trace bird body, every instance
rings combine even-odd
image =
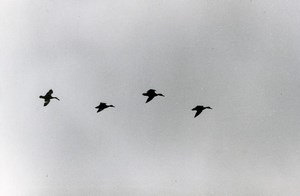
[[[53,91],[51,88],[46,94],[45,96],[39,96],[39,98],[44,99],[44,106],[47,106],[50,102],[51,99],[55,99],[60,100],[60,99],[56,97],[52,97]]]
[[[116,107],[112,105],[107,105],[106,103],[100,102],[100,104],[94,108],[98,109],[97,112],[97,113],[109,107]]]
[[[196,107],[192,109],[192,111],[196,111],[194,118],[198,116],[200,114],[201,114],[202,111],[206,109],[212,109],[212,108],[208,106],[209,107],[205,107],[201,105],[197,105]]]
[[[153,98],[157,96],[161,96],[164,97],[164,95],[160,93],[156,93],[156,90],[152,89],[149,89],[147,92],[142,94],[142,95],[147,96],[148,96],[148,100],[147,98],[146,103],[150,102]]]

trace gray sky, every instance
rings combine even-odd
[[[0,189],[0,195],[12,196],[151,195],[225,195],[232,196],[281,195],[298,196],[300,192],[300,120],[300,65],[300,2],[296,0],[285,1],[189,0],[125,0],[40,0],[2,0],[0,8]],[[147,104],[141,94],[151,87],[166,95],[165,99],[160,97]],[[54,100],[45,108],[38,96],[46,93],[51,88],[61,101]],[[204,112],[194,120],[194,112],[190,111],[195,105],[210,105],[214,110]],[[117,106],[97,114],[94,108],[101,101]]]

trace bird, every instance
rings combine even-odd
[[[112,105],[107,105],[106,103],[100,102],[100,104],[94,108],[98,109],[97,112],[97,113],[109,107],[116,107]]]
[[[60,100],[60,99],[56,97],[52,97],[53,91],[51,88],[46,94],[45,96],[39,96],[39,98],[44,99],[44,107],[48,105],[49,104],[51,99],[55,99]]]
[[[209,107],[205,107],[201,105],[197,105],[196,107],[191,110],[194,111],[195,109],[196,112],[194,118],[196,118],[203,110],[208,109],[212,109],[212,108],[208,106]]]
[[[147,92],[142,94],[142,95],[147,96],[148,96],[148,100],[147,98],[146,103],[150,102],[153,98],[157,96],[161,96],[164,97],[164,95],[160,93],[157,94],[154,89],[149,89]]]

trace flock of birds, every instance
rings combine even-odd
[[[150,102],[152,99],[158,96],[160,96],[164,97],[164,95],[160,93],[156,93],[156,90],[152,89],[149,89],[147,92],[142,94],[144,96],[148,97],[146,101],[146,103]],[[51,99],[55,99],[60,100],[59,98],[55,97],[52,96],[53,92],[53,90],[51,89],[45,94],[47,95],[43,96],[42,95],[38,98],[44,99],[44,106],[47,106],[50,102]],[[194,118],[198,116],[203,110],[208,109],[213,109],[210,107],[205,107],[201,105],[198,105],[192,109],[192,111],[196,111]],[[97,110],[97,113],[107,108],[112,107],[116,107],[113,105],[107,105],[106,103],[100,102],[100,104],[94,108],[98,109]]]

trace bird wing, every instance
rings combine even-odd
[[[45,96],[46,97],[51,96],[53,94],[53,90],[51,89],[50,89]]]
[[[147,98],[146,103],[147,103],[153,99],[155,97],[153,96],[148,96],[148,100]]]
[[[100,102],[100,104],[94,108],[97,108],[99,110],[96,112],[99,112],[105,108],[106,104],[107,103]]]
[[[197,110],[198,106],[197,106],[192,109],[193,110]]]
[[[97,113],[103,110],[105,108],[98,108]]]
[[[202,111],[203,110],[197,110],[195,115],[194,118],[198,116]]]
[[[149,89],[147,92],[147,94],[151,93],[155,93],[156,90],[152,89]]]
[[[46,106],[50,103],[50,99],[45,99],[44,106]]]
[[[99,106],[102,107],[106,106],[107,104],[103,102],[100,102]]]
[[[100,102],[98,106],[96,108],[102,107],[102,106],[106,104],[102,102]]]

